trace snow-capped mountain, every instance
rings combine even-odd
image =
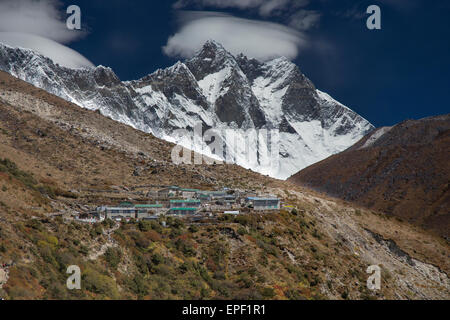
[[[264,63],[241,55],[234,57],[215,41],[208,41],[200,51],[190,60],[178,63],[166,69],[161,69],[139,80],[122,82],[111,69],[102,66],[88,69],[70,69],[57,65],[51,60],[30,50],[15,48],[0,44],[0,69],[49,92],[85,108],[99,110],[103,115],[159,137],[210,156],[226,160],[276,178],[285,179],[305,167],[346,149],[355,143],[374,128],[369,122],[325,93],[318,90],[296,65],[283,57]],[[212,130],[215,137],[212,144],[208,138],[205,143],[200,137],[204,132],[207,137]],[[187,129],[189,133],[196,132],[196,136],[182,132],[177,129]],[[223,154],[218,146],[218,141],[223,143]]]

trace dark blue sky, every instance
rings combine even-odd
[[[366,118],[376,126],[392,125],[407,119],[416,119],[450,112],[450,0],[391,0],[369,1],[329,0],[311,0],[306,9],[320,13],[320,20],[315,27],[306,31],[309,47],[302,49],[294,61],[319,89],[328,93]],[[133,80],[173,64],[178,59],[167,57],[161,49],[178,29],[173,1],[117,0],[104,1],[96,0],[63,0],[64,5],[77,4],[81,7],[83,28],[88,28],[89,32],[86,37],[69,45],[94,63],[111,67],[122,80]],[[205,8],[186,6],[190,10],[205,10],[226,12],[242,18],[264,20],[287,25],[286,14],[263,17],[253,9]],[[382,30],[371,31],[366,28],[366,8],[372,4],[380,5],[382,12]]]

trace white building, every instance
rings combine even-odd
[[[276,198],[265,198],[253,197],[249,197],[246,201],[253,205],[254,210],[257,211],[278,210],[280,210],[280,199]]]

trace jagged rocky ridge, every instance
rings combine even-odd
[[[88,109],[98,110],[104,115],[138,129],[210,156],[224,157],[228,161],[276,178],[285,179],[305,167],[346,149],[355,143],[374,128],[369,122],[325,93],[318,90],[296,65],[284,58],[278,58],[265,63],[241,55],[234,57],[215,41],[208,41],[200,51],[190,60],[178,63],[166,69],[161,69],[139,80],[122,82],[110,68],[100,66],[89,69],[70,69],[60,66],[49,59],[27,49],[13,48],[0,44],[0,69],[62,98]],[[203,142],[199,135],[212,128],[217,136],[215,142],[221,141],[224,146],[223,154],[207,141]],[[196,138],[176,129],[187,129],[190,133],[201,126]]]

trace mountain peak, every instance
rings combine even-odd
[[[212,39],[208,40],[207,40],[203,46],[203,49],[208,48],[219,50],[224,50],[226,51],[223,45],[220,43]]]
[[[201,49],[196,53],[192,59],[199,60],[199,59],[203,60],[207,62],[210,61],[214,61],[221,60],[219,61],[230,60],[234,60],[234,56],[230,52],[225,49],[223,45],[218,42],[214,40],[207,40]]]
[[[201,50],[194,55],[191,59],[185,62],[187,66],[191,71],[194,75],[197,80],[202,80],[208,75],[213,74],[219,72],[228,67],[231,67],[232,69],[239,68],[238,64],[234,56],[229,52],[219,43],[213,40],[208,40],[203,46]]]

